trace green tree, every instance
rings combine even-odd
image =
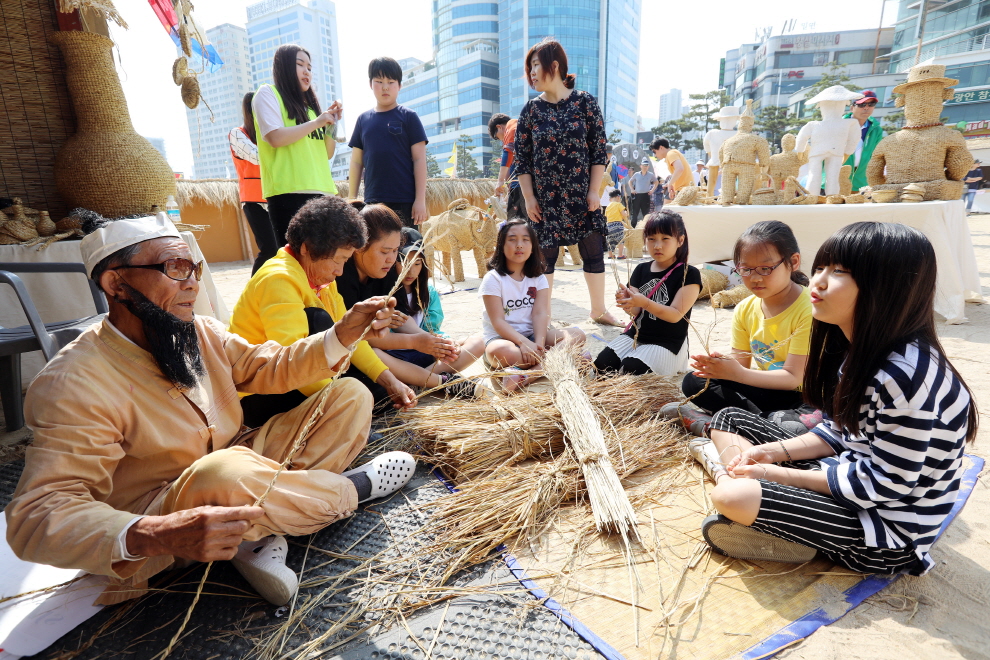
[[[689,94],[689,100],[698,101],[690,106],[690,111],[681,118],[694,125],[693,130],[699,131],[703,135],[713,128],[719,127],[718,119],[713,118],[719,109],[731,103],[729,95],[723,90],[715,90],[702,94]]]
[[[685,137],[688,133],[698,130],[697,125],[683,117],[682,118],[665,122],[657,127],[653,127],[651,130],[656,137],[665,138],[673,149],[682,150],[694,148],[702,149],[702,140],[699,138],[689,138]]]
[[[787,107],[771,106],[761,107],[756,113],[754,131],[763,135],[771,145],[771,149],[775,152],[779,151],[781,139],[786,132],[798,130],[810,120],[789,116]]]
[[[479,178],[483,175],[483,171],[471,153],[476,147],[473,140],[469,135],[461,134],[457,139],[455,143],[457,151],[456,173],[459,178],[463,178],[472,179]]]
[[[426,158],[427,168],[427,176],[430,178],[436,178],[441,175],[441,171],[439,165],[431,152],[427,150]]]
[[[810,99],[826,89],[835,85],[841,85],[853,92],[860,91],[861,88],[852,83],[851,79],[846,71],[846,65],[831,62],[826,66],[826,70],[821,79],[817,82],[805,89],[805,99]],[[816,104],[806,121],[821,120],[822,116],[820,110]]]
[[[903,108],[886,115],[881,118],[881,125],[885,134],[889,134],[897,131],[901,129],[905,122],[905,116]]]
[[[623,134],[621,129],[615,128],[608,137],[607,140],[608,143],[613,145],[621,143],[623,140]]]
[[[486,176],[489,178],[498,178],[501,167],[501,150],[494,153],[489,161],[486,171]]]

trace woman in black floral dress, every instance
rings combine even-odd
[[[552,289],[554,265],[559,246],[578,244],[591,300],[591,318],[597,322],[612,325],[622,325],[607,310],[604,300],[605,277],[604,244],[605,219],[600,206],[599,189],[608,160],[603,116],[595,98],[586,92],[574,89],[575,75],[567,73],[567,58],[563,47],[555,40],[547,39],[530,49],[525,62],[526,78],[531,87],[543,93],[523,106],[518,120],[515,140],[516,170],[530,220],[537,232],[547,265],[546,274]]]

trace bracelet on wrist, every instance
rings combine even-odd
[[[789,452],[785,446],[784,446],[782,441],[778,441],[778,443],[785,454],[787,458],[787,461],[792,462],[793,460]]]

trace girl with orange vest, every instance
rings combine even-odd
[[[252,269],[252,275],[260,268],[263,263],[276,254],[278,247],[265,200],[262,193],[261,178],[252,105],[254,93],[249,91],[242,99],[243,125],[232,129],[228,135],[231,153],[239,181],[239,193],[243,211],[253,234],[259,250]]]

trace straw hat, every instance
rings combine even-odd
[[[893,88],[893,93],[903,93],[909,86],[925,82],[940,82],[946,87],[951,87],[959,83],[958,79],[953,79],[944,77],[946,66],[934,64],[916,65],[910,69],[907,81]]]
[[[834,85],[822,91],[813,98],[806,100],[806,104],[816,104],[821,102],[836,101],[847,102],[857,100],[862,97],[862,93],[858,92],[853,92],[841,85]]]
[[[714,115],[714,119],[735,118],[739,116],[739,108],[736,106],[724,106]]]

